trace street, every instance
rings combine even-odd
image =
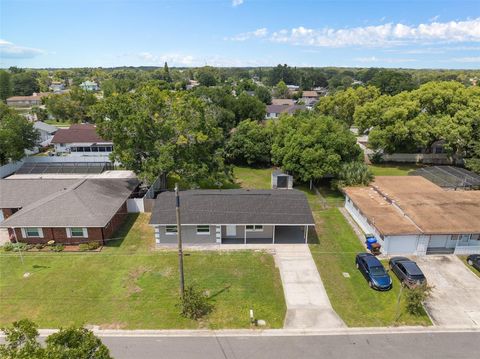
[[[446,358],[472,358],[479,357],[480,347],[480,332],[468,332],[464,333],[413,333],[337,335],[313,336],[281,336],[257,337],[253,336],[211,337],[102,337],[103,342],[109,347],[113,356],[118,359],[129,358],[139,358],[146,359],[153,358],[184,359],[199,358],[203,359],[248,358],[276,359],[291,358],[299,359],[314,358],[367,358],[371,359],[378,358],[400,359],[433,358],[437,359]]]

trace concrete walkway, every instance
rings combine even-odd
[[[279,269],[283,286],[287,308],[287,312],[284,325],[284,328],[291,329],[304,329],[341,328],[346,326],[345,324],[333,310],[308,246],[304,245],[284,245],[275,247],[275,260]]]

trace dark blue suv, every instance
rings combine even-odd
[[[392,287],[392,281],[390,277],[380,261],[376,257],[370,253],[359,253],[356,257],[356,266],[360,271],[366,279],[368,283],[371,288],[383,291],[389,291]]]

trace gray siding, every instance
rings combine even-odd
[[[273,238],[273,226],[263,226],[263,231],[259,232],[247,232],[247,238]],[[222,224],[222,238],[244,238],[245,232],[245,226],[243,225],[237,225],[236,228],[236,235],[232,237],[227,236],[226,233],[226,226]]]
[[[204,234],[200,235],[196,233],[196,226],[182,226],[182,242],[190,244],[210,244],[216,242],[215,233],[215,226],[210,226],[210,235]],[[155,229],[155,234],[156,242],[162,244],[172,244],[177,243],[177,236],[175,235],[165,234],[165,226],[156,226]]]

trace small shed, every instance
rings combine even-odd
[[[271,175],[271,185],[272,189],[292,189],[293,187],[293,176],[286,174],[279,170],[274,170]]]

